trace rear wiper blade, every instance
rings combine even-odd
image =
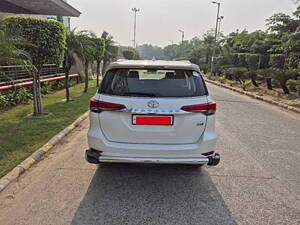
[[[126,96],[142,96],[153,97],[157,97],[157,95],[152,93],[148,93],[136,92],[127,92],[123,94]]]

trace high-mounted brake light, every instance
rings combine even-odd
[[[100,113],[102,111],[110,111],[121,110],[127,107],[121,104],[112,103],[108,102],[100,101],[93,98],[90,101],[90,110],[93,112]]]
[[[183,106],[181,109],[188,112],[196,112],[203,113],[207,115],[211,115],[215,114],[216,110],[216,102],[212,102],[210,103],[205,104],[193,105]]]

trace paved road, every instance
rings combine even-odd
[[[200,171],[185,166],[133,165],[98,166],[86,164],[82,152],[87,146],[85,137],[88,125],[88,120],[70,136],[40,163],[29,171],[24,177],[0,194],[0,225],[41,225],[46,224],[60,225],[69,224],[73,225],[94,224],[164,225],[225,224],[281,224],[295,225],[300,223],[300,116],[280,109],[221,88],[209,85],[210,92],[217,101],[219,106],[217,124],[219,139],[217,148],[223,157],[220,166],[213,168],[205,168]]]

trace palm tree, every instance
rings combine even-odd
[[[63,65],[65,76],[65,82],[66,98],[66,102],[69,102],[70,100],[69,83],[69,73],[72,66],[73,65],[76,63],[75,56],[82,58],[83,51],[83,47],[78,36],[76,32],[76,28],[73,29],[67,32],[66,47],[66,49],[64,55],[64,60]]]
[[[205,34],[204,33],[203,40],[203,46],[205,50],[205,61],[206,63],[210,68],[211,64],[212,54],[215,43],[214,36],[209,32]]]
[[[97,86],[99,86],[100,67],[100,65],[102,60],[103,60],[105,49],[105,44],[106,44],[104,39],[102,38],[98,38],[95,34],[91,33],[92,39],[94,43],[95,47],[94,54],[94,60],[96,61],[97,65],[96,74],[97,72]]]
[[[3,26],[2,28],[0,23],[0,65],[13,65],[11,64],[18,65],[22,65],[30,63],[30,58],[29,54],[25,51],[17,47],[21,45],[27,44],[21,37],[8,31]]]
[[[102,71],[102,75],[103,77],[106,69],[106,67],[107,65],[110,60],[116,57],[115,53],[116,47],[117,46],[114,46],[113,36],[109,35],[109,33],[105,31],[104,31],[101,36],[101,37],[104,41],[104,47],[105,45],[103,59]]]
[[[95,43],[94,43],[92,38],[91,37],[91,33],[86,31],[82,31],[78,33],[78,38],[82,46],[82,53],[80,56],[80,57],[84,64],[85,76],[85,83],[84,92],[86,93],[88,89],[89,76],[88,72],[90,63],[93,62],[94,58],[94,53],[96,48]]]

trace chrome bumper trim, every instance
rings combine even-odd
[[[159,164],[208,164],[209,162],[209,157],[189,158],[141,158],[125,157],[105,156],[100,156],[99,159],[100,162],[113,163],[140,163]]]

